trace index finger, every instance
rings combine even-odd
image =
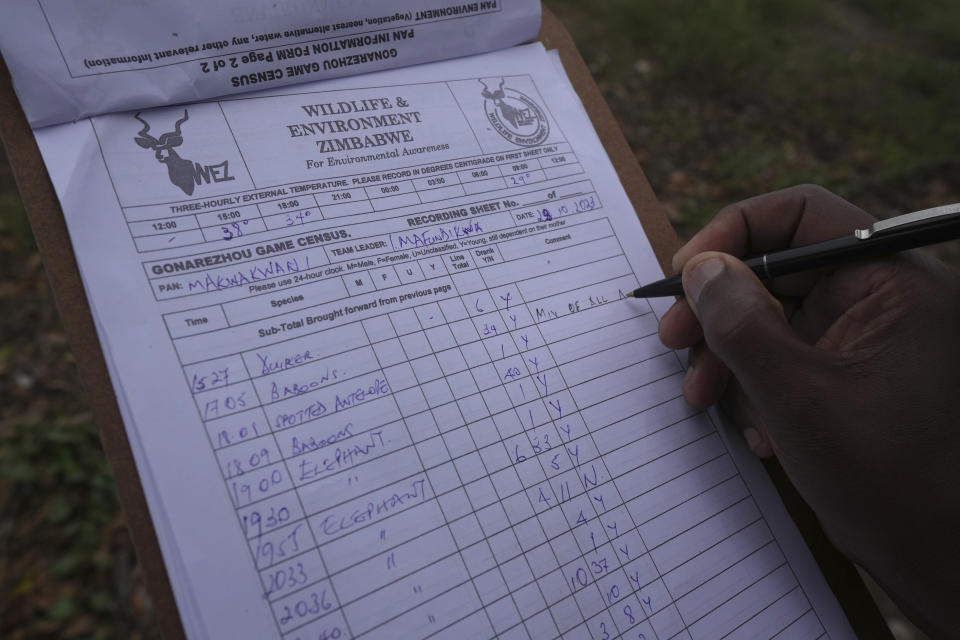
[[[859,208],[827,190],[815,185],[801,185],[762,195],[725,207],[673,257],[673,267],[678,273],[690,258],[705,251],[720,251],[740,257],[752,254],[810,244],[842,236],[873,223],[876,219]]]

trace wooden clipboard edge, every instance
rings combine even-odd
[[[99,428],[101,441],[113,472],[116,487],[163,636],[169,640],[186,638],[118,406],[83,287],[60,205],[29,126],[13,90],[8,70],[0,55],[0,133],[69,340]],[[548,49],[557,49],[566,71],[587,112],[665,272],[670,273],[670,259],[680,243],[658,201],[570,35],[554,14],[544,5],[540,32],[537,38]],[[858,635],[873,638],[893,638],[889,630],[852,564],[830,544],[812,513],[792,486],[776,462],[765,465],[791,514]]]
[[[595,82],[572,37],[559,20],[546,6],[542,6],[542,22],[538,39],[547,49],[557,49],[566,72],[582,102],[648,237],[658,260],[665,273],[672,273],[671,258],[681,244],[627,142],[618,123]],[[814,513],[798,493],[776,459],[764,460],[764,466],[826,579],[837,598],[858,637],[894,640],[890,630],[852,562],[840,553],[828,539]]]
[[[668,274],[672,273],[671,258],[680,245],[677,235],[656,197],[623,134],[621,129],[575,45],[571,36],[559,20],[546,6],[542,6],[542,24],[537,39],[548,49],[557,49],[565,70],[586,111],[626,193],[630,200],[663,270]]]
[[[0,56],[0,133],[44,266],[84,386],[88,394],[102,445],[111,467],[115,484],[149,593],[153,601],[161,634],[169,640],[185,640],[185,635],[125,429],[97,335],[60,205],[30,127],[12,88],[11,80],[4,61]]]

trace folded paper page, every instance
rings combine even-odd
[[[392,0],[254,3],[231,0],[212,2],[170,0],[160,3],[101,0],[31,0],[23,2],[13,0],[5,2],[0,47],[27,118],[35,128],[97,114],[183,102],[349,75],[496,50],[534,39],[540,24],[540,4],[534,0],[483,0],[461,3],[432,0],[417,0],[399,5]]]

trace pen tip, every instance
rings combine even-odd
[[[627,293],[626,292],[625,297],[630,298],[636,297],[634,295],[634,291],[631,291]]]

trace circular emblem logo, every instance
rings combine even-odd
[[[491,125],[500,135],[510,142],[522,146],[533,146],[542,143],[549,136],[549,124],[545,113],[539,105],[526,95],[512,88],[504,88],[504,80],[500,80],[499,88],[492,90],[482,81],[483,89],[481,93],[484,99],[484,110]]]

